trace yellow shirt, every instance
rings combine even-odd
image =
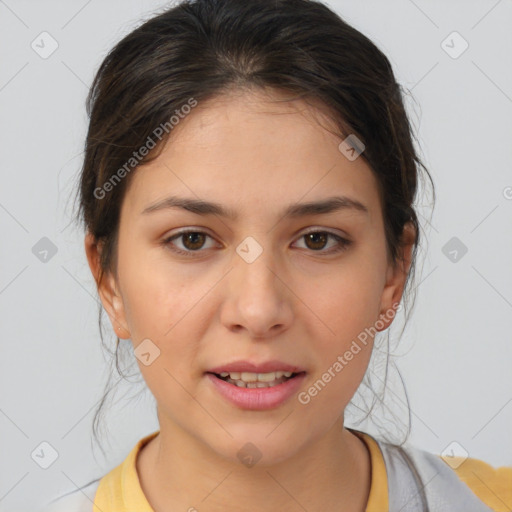
[[[140,440],[131,451],[123,462],[113,469],[100,480],[94,502],[93,512],[107,512],[111,511],[120,512],[153,512],[141,488],[136,467],[136,461],[138,453],[145,444],[158,435],[158,430]],[[470,487],[474,494],[489,507],[496,512],[510,512],[512,508],[512,467],[501,467],[496,469],[481,460],[467,458],[458,468],[454,470],[460,479]],[[370,452],[371,464],[371,485],[366,512],[382,512],[388,510],[388,485],[385,464],[381,451],[375,439],[368,434],[350,429],[365,442]]]

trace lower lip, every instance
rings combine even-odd
[[[298,391],[305,377],[306,373],[301,373],[276,386],[264,388],[243,388],[225,381],[217,377],[213,374],[207,372],[207,376],[222,396],[238,407],[251,410],[264,410],[278,407],[294,394]]]

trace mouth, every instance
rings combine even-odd
[[[222,373],[206,372],[209,374],[231,385],[242,388],[254,389],[269,388],[278,386],[288,381],[296,378],[300,376],[305,375],[305,371],[298,372],[282,371],[276,371],[274,372],[261,373],[243,372],[220,372]]]

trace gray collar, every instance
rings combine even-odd
[[[388,480],[389,512],[494,512],[491,508],[484,504],[444,461],[438,456],[412,446],[399,447],[388,443],[376,440],[383,454]]]

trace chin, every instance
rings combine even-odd
[[[239,464],[248,468],[275,466],[289,459],[295,455],[302,444],[297,437],[296,432],[292,433],[284,430],[279,432],[279,422],[273,422],[271,428],[263,427],[261,423],[250,428],[237,428],[236,434],[232,429],[228,429],[233,436],[224,435],[222,443],[209,443],[211,448],[221,457],[230,463]]]

